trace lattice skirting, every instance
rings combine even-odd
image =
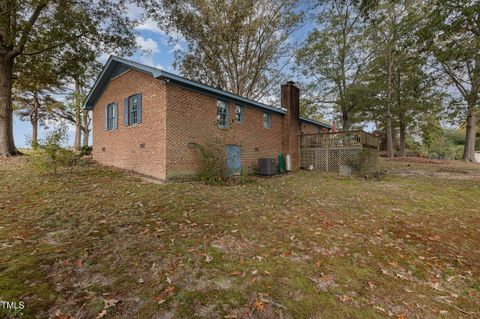
[[[323,147],[313,148],[300,148],[300,164],[301,168],[308,169],[337,173],[343,175],[363,175],[372,173],[377,171],[378,157],[378,152],[376,149],[366,148],[359,146],[353,147],[321,148]]]

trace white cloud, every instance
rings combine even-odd
[[[101,64],[105,64],[110,56],[109,54],[105,53],[101,53],[99,57],[97,59]]]
[[[128,18],[135,20],[143,18],[145,14],[145,10],[134,3],[128,3],[126,7],[127,15]]]
[[[136,41],[137,45],[141,48],[139,49],[150,52],[151,54],[155,54],[160,52],[159,47],[157,42],[151,38],[146,39],[141,36],[137,36],[136,39]]]
[[[171,50],[169,50],[169,53],[173,53],[177,51],[184,51],[183,47],[178,43],[177,42]]]
[[[154,20],[150,19],[146,19],[146,20],[135,28],[136,30],[145,31],[149,31],[160,34],[165,34],[164,31],[159,28],[157,23]]]

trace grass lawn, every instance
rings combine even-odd
[[[390,173],[380,181],[348,178],[309,172],[301,172],[273,178],[257,178],[250,184],[231,186],[208,186],[193,182],[158,184],[148,182],[134,175],[93,165],[77,168],[74,174],[56,176],[33,173],[24,159],[0,159],[0,301],[24,301],[23,315],[0,309],[0,317],[37,318],[395,318],[480,318],[480,170],[477,166],[458,163],[431,163],[381,162]]]

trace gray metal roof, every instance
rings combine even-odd
[[[103,93],[110,79],[119,75],[131,68],[149,74],[155,78],[162,78],[172,82],[202,93],[225,99],[231,100],[235,102],[256,107],[273,112],[282,114],[286,114],[286,110],[281,108],[271,106],[255,101],[243,97],[223,90],[199,83],[159,69],[119,57],[115,56],[110,56],[96,80],[86,99],[84,106],[87,109],[91,110]],[[331,128],[329,125],[305,118],[300,118],[301,121],[327,128]]]

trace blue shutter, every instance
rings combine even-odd
[[[124,101],[124,125],[127,126],[129,125],[129,112],[128,103],[128,99],[127,97]]]
[[[118,116],[119,118],[118,109],[118,105],[116,102],[113,106],[114,110],[115,118],[114,124],[113,122],[114,128],[112,129],[118,129]]]
[[[142,123],[142,94],[137,94],[136,99],[137,97],[138,113],[137,123]]]
[[[104,129],[107,130],[108,130],[108,105],[106,105],[104,109]]]

